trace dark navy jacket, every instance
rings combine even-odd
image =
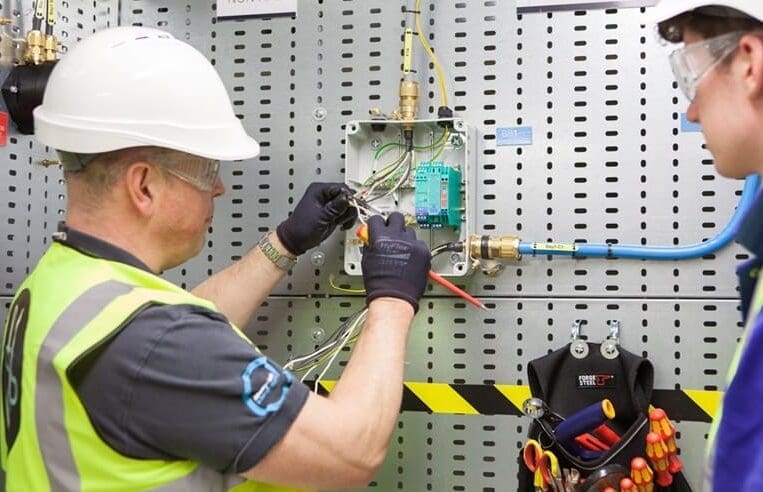
[[[745,344],[737,370],[726,391],[723,402],[723,412],[715,439],[714,460],[712,479],[714,491],[763,491],[763,315],[760,310],[752,312],[750,307],[754,302],[753,296],[763,258],[763,193],[759,193],[753,205],[741,225],[736,240],[751,253],[751,258],[737,267],[742,314],[746,324]]]

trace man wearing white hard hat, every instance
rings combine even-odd
[[[401,402],[403,361],[408,331],[426,284],[431,254],[397,214],[369,219],[370,241],[362,260],[368,316],[352,358],[330,397],[318,396],[265,356],[239,330],[301,254],[325,240],[337,227],[351,227],[357,214],[347,201],[352,192],[341,183],[312,183],[290,216],[240,260],[189,292],[159,277],[160,272],[183,263],[200,252],[213,215],[213,200],[225,192],[219,173],[220,161],[254,158],[259,152],[258,143],[248,136],[233,111],[228,95],[214,68],[197,50],[161,31],[136,26],[101,31],[76,45],[56,66],[47,85],[42,105],[34,112],[37,139],[60,154],[67,187],[67,220],[34,270],[21,285],[9,309],[3,337],[0,451],[8,491],[155,491],[282,490],[365,486],[384,460]]]
[[[740,179],[754,173],[763,173],[763,3],[759,0],[662,0],[653,11],[660,35],[667,41],[684,44],[669,56],[672,67],[680,87],[690,101],[687,113],[688,120],[701,124],[708,148],[714,157],[716,170],[725,177]],[[738,350],[731,364],[721,411],[715,418],[709,435],[707,471],[705,489],[719,491],[763,491],[763,412],[760,407],[763,400],[763,292],[759,272],[763,259],[763,199],[760,194],[737,233],[737,241],[750,251],[751,259],[738,267],[741,306],[746,325]]]

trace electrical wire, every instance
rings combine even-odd
[[[430,150],[436,147],[445,145],[450,130],[446,128],[437,140],[427,145],[414,146],[413,149],[419,151],[423,151]],[[401,147],[405,147],[405,143],[395,142],[388,142],[377,149],[373,158],[374,162],[378,161],[379,157],[389,149],[394,146],[399,148]]]
[[[391,187],[387,193],[380,195],[374,196],[375,191],[382,183],[386,182],[388,178],[393,179],[399,171],[404,170],[403,174],[407,177],[411,173],[414,152],[410,151],[401,155],[401,158],[398,158],[392,169],[379,177],[375,177],[372,184],[366,189],[361,191],[361,197],[368,203],[387,196],[397,190],[402,184],[404,180],[399,180],[395,185]]]
[[[335,283],[335,278],[334,274],[329,274],[329,283],[332,288],[340,292],[352,294],[365,294],[367,290],[363,289],[351,289],[343,288],[339,286]]]
[[[375,171],[375,161],[372,165],[371,174],[363,183],[363,186],[369,186],[378,181],[382,181],[390,176],[407,156],[408,152],[399,154],[395,160],[385,165],[377,171]]]
[[[342,338],[338,346],[333,353],[321,372],[316,379],[314,383],[314,392],[318,393],[318,387],[320,382],[333,364],[336,359],[341,351],[342,351],[354,334],[356,325],[354,323],[351,329],[347,331],[346,335]]]
[[[348,332],[355,333],[366,317],[367,311],[365,307],[352,315],[340,325],[338,329],[320,346],[310,353],[292,358],[284,366],[285,369],[296,372],[300,372],[306,370],[310,371],[332,356],[337,349],[337,345],[346,337]],[[347,340],[351,343],[358,337],[352,336]],[[304,381],[309,372],[302,378]]]
[[[310,353],[292,358],[284,365],[285,369],[295,372],[306,371],[301,378],[302,383],[322,364],[326,363],[314,382],[314,391],[317,392],[320,382],[332,366],[339,354],[345,347],[350,346],[357,341],[361,328],[367,317],[368,309],[365,307],[352,315],[340,325],[338,329],[320,346]],[[432,257],[447,251],[463,251],[463,242],[444,243],[432,250]],[[364,294],[365,290],[344,289],[335,285],[333,274],[328,277],[331,286],[341,291]]]
[[[347,346],[355,343],[358,339],[360,328],[365,321],[368,310],[367,308],[363,308],[345,321],[326,343],[311,353],[306,355],[297,357],[287,362],[284,366],[285,369],[297,372],[306,370],[305,374],[301,377],[303,383],[316,368],[326,361],[325,365],[320,373],[314,382],[314,390],[317,394],[320,382],[334,363],[340,352]]]
[[[449,128],[446,128],[444,134],[444,140],[434,155],[430,160],[429,162],[432,162],[437,160],[443,152],[445,148],[447,140],[450,134],[450,132]]]
[[[443,70],[439,61],[425,37],[423,31],[420,19],[420,6],[421,0],[416,0],[415,13],[415,23],[419,41],[423,48],[430,58],[434,66],[440,88],[441,106],[447,107],[448,105],[447,89]]]
[[[41,30],[42,24],[46,17],[46,4],[47,0],[35,0],[33,6],[34,13],[32,23],[32,30]]]
[[[401,161],[405,159],[407,152],[398,155],[392,162],[385,164],[382,168],[377,171],[374,168],[374,164],[372,163],[371,175],[363,182],[365,186],[370,185],[378,181],[383,180],[390,176],[392,172],[394,172],[395,168],[400,165]]]
[[[378,171],[374,171],[378,160],[385,152],[394,147],[400,148],[406,145],[396,142],[389,142],[383,145],[375,152],[372,164],[372,174],[361,185],[361,189],[356,193],[355,197],[363,200],[367,206],[370,202],[385,198],[397,192],[408,180],[415,166],[414,165],[415,155],[414,150],[426,150],[437,149],[430,162],[441,155],[448,141],[450,130],[446,128],[436,142],[422,146],[414,146],[412,150],[402,153],[391,162],[385,165]],[[374,196],[378,188],[392,180],[396,181],[388,186],[383,187],[384,193]],[[357,201],[354,205],[358,210],[361,222],[365,223],[360,205]]]
[[[54,26],[56,22],[55,4],[55,0],[47,0],[47,7],[46,24],[45,35],[52,35]],[[41,2],[45,0],[43,0],[37,0]]]
[[[401,188],[407,181],[412,171],[413,156],[413,152],[410,152],[410,159],[407,166],[405,166],[404,171],[401,178],[384,194],[377,198],[373,198],[373,200],[386,198],[386,197],[391,195]],[[397,203],[397,200],[394,201]]]
[[[460,242],[451,242],[440,245],[436,247],[431,250],[431,257],[433,258],[437,256],[446,252],[463,252],[464,243],[459,241]]]

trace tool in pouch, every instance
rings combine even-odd
[[[633,482],[635,491],[648,490],[686,492],[691,490],[679,467],[674,438],[670,445],[653,447],[662,468],[670,467],[670,455],[674,456],[672,480],[669,486],[662,486],[647,453],[647,434],[655,428],[673,439],[676,429],[667,421],[650,421],[649,417],[653,383],[653,367],[650,361],[619,347],[619,322],[608,322],[609,336],[602,344],[584,341],[580,332],[583,320],[573,323],[572,341],[558,350],[530,362],[527,367],[529,384],[532,396],[523,406],[526,415],[532,419],[527,438],[539,441],[543,450],[553,452],[563,472],[563,490],[583,491],[605,489],[584,487],[586,477],[597,478],[596,472],[604,470],[601,482],[617,491]],[[519,491],[534,490],[533,477],[520,458]],[[564,479],[566,470],[575,470],[580,476],[581,484],[570,487]],[[633,477],[632,461],[641,456],[648,469]],[[645,476],[651,480],[647,485]]]

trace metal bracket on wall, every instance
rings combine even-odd
[[[571,335],[570,352],[572,356],[578,359],[583,359],[587,357],[589,353],[589,348],[587,342],[581,338],[581,326],[586,323],[586,320],[576,320],[572,322],[571,331]]]
[[[602,356],[606,359],[616,359],[619,355],[619,350],[620,322],[617,320],[608,320],[607,323],[609,326],[609,336],[601,343],[600,349]]]

